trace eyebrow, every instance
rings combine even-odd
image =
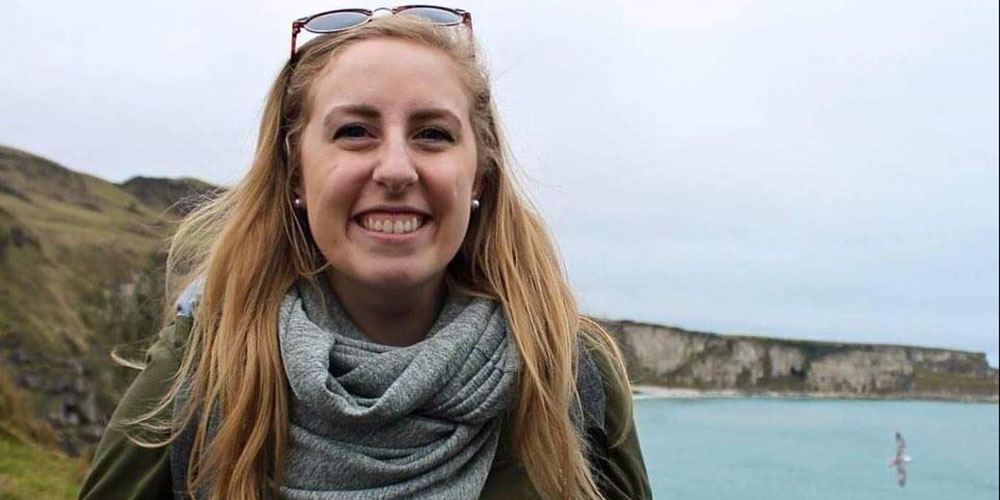
[[[327,128],[331,128],[335,117],[339,114],[345,114],[357,116],[370,119],[374,119],[379,117],[380,113],[375,107],[364,104],[350,104],[337,106],[331,109],[323,118],[323,125]]]
[[[454,122],[455,126],[460,126],[461,122],[457,116],[449,110],[442,108],[427,108],[425,109],[419,109],[411,114],[411,119],[418,121],[428,121],[436,119],[442,119]]]
[[[346,114],[368,119],[378,119],[381,115],[379,110],[373,106],[366,104],[349,104],[334,107],[323,117],[323,125],[327,128],[331,128],[337,115]],[[441,119],[452,122],[457,128],[461,128],[461,120],[453,113],[445,108],[435,107],[429,108],[421,108],[411,113],[409,119],[415,121],[422,122],[437,119]]]

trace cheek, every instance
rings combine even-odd
[[[364,187],[365,177],[353,173],[347,166],[334,164],[326,168],[313,170],[311,175],[305,178],[306,205],[309,224],[314,240],[322,248],[334,245],[344,236],[344,231],[349,223],[351,208]]]
[[[463,208],[471,203],[471,196],[473,179],[471,175],[463,175],[453,176],[447,179],[441,179],[432,184],[437,187],[433,196],[437,199],[441,209],[445,210],[445,213],[452,215],[459,216],[463,213]]]
[[[451,181],[453,188],[452,198],[455,205],[464,205],[468,209],[471,203],[472,195],[477,169],[477,156],[475,147],[473,145],[464,152],[452,171],[453,177]]]
[[[302,166],[303,190],[307,198],[308,206],[325,212],[336,211],[345,201],[352,201],[363,187],[369,176],[364,162],[351,156],[338,153],[330,147],[314,147],[310,152],[303,151]]]
[[[339,166],[342,162],[330,144],[314,124],[310,124],[304,129],[300,151],[303,191],[310,207],[319,207],[326,204],[331,190],[335,190],[336,186],[343,183],[343,179],[337,177],[343,177],[344,169]]]

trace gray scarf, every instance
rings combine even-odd
[[[478,498],[494,458],[500,430],[500,415],[512,400],[520,360],[500,306],[496,301],[451,294],[425,340],[408,347],[393,347],[372,342],[351,322],[329,290],[300,283],[284,298],[279,315],[279,336],[281,352],[290,388],[290,437],[281,496],[291,499],[387,499],[404,498],[463,499]]]

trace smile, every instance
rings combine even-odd
[[[418,230],[427,222],[428,218],[422,215],[410,213],[367,213],[357,218],[358,224],[368,231],[389,234],[406,234],[414,232]]]

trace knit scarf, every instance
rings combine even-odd
[[[478,499],[497,449],[501,414],[512,400],[520,360],[500,306],[496,301],[450,293],[437,320],[423,341],[403,348],[373,343],[351,322],[329,289],[299,282],[284,299],[279,314],[279,342],[290,390],[290,441],[284,464],[282,496],[293,500],[431,498],[436,499]]]

